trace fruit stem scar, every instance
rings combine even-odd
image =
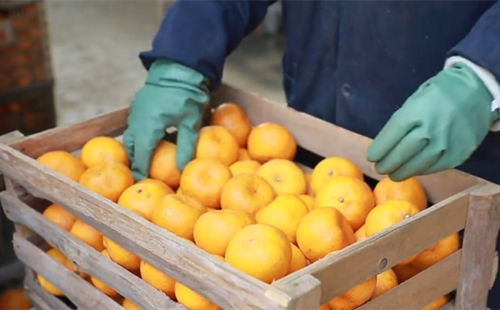
[[[328,170],[327,173],[329,176],[333,175],[333,171],[332,170]]]
[[[280,182],[280,179],[281,178],[277,177],[274,179],[278,182]]]
[[[342,202],[343,204],[344,200],[343,198],[339,198],[338,200],[341,204]]]

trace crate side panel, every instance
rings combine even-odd
[[[34,160],[7,146],[0,144],[0,165],[4,173],[18,182],[35,196],[52,201],[65,207],[76,216],[103,233],[129,251],[136,253],[141,253],[142,258],[161,271],[172,276],[207,298],[225,308],[272,309],[279,309],[287,306],[276,301],[254,298],[267,290],[270,286],[249,276],[201,250],[182,239],[108,200],[38,163]]]
[[[400,284],[391,290],[360,307],[356,310],[376,310],[380,309],[389,310],[414,309],[420,309],[435,300],[453,291],[458,286],[458,273],[456,272],[459,267],[461,254],[461,249],[438,263],[421,272],[410,279]]]
[[[128,106],[109,113],[103,114],[82,122],[67,126],[63,126],[55,128],[36,134],[24,138],[11,144],[12,147],[22,152],[29,157],[35,158],[47,152],[55,150],[64,150],[70,152],[78,151],[88,140],[97,136],[109,136],[114,137],[122,134],[126,127],[126,123],[128,115]]]
[[[60,290],[79,307],[85,310],[124,310],[121,306],[98,290],[75,273],[70,270],[53,259],[47,254],[27,240],[15,233],[14,236],[14,247],[19,258],[28,267],[45,278]]]
[[[16,222],[27,226],[46,240],[53,244],[66,255],[78,269],[87,274],[99,277],[105,283],[116,290],[121,295],[133,301],[146,310],[166,309],[179,310],[185,310],[185,308],[169,299],[166,295],[157,290],[139,278],[115,263],[83,242],[51,222],[24,203],[13,197],[8,193],[5,192],[0,194],[1,200],[10,218]]]
[[[319,279],[322,283],[322,302],[325,302],[358,284],[392,267],[401,261],[420,252],[451,234],[464,228],[467,211],[470,190],[465,191],[427,209],[410,218],[374,235],[320,260],[276,282],[277,287],[283,287],[304,275],[311,274]],[[340,274],[338,270],[344,271]]]
[[[28,297],[37,310],[73,310],[63,302],[53,295],[44,290],[39,284],[36,279],[36,274],[31,269],[27,268],[27,270],[24,282],[24,287],[26,291]]]

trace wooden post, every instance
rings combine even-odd
[[[455,310],[483,310],[487,309],[487,299],[491,281],[496,244],[500,221],[500,192],[497,185],[486,183],[471,193],[469,201],[469,206],[467,219],[465,227],[459,281],[455,306]]]

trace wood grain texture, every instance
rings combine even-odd
[[[66,296],[75,304],[83,310],[123,310],[123,308],[114,301],[105,295],[92,285],[70,270],[53,259],[47,254],[15,232],[14,237],[14,248],[18,257],[28,267],[45,278],[55,286],[65,293]]]
[[[420,252],[447,236],[462,229],[465,225],[469,196],[472,189],[468,189],[429,208],[408,219],[385,230],[324,258],[276,282],[277,286],[283,289],[301,277],[310,274],[319,279],[322,284],[321,303],[324,303],[341,294],[358,284],[390,268],[412,255]]]
[[[25,137],[9,144],[16,149],[31,157],[35,158],[47,152],[55,150],[64,150],[70,152],[80,149],[87,141],[96,136],[109,136],[113,137],[119,135],[125,130],[128,113],[128,106],[115,111],[97,116],[88,120],[71,125],[58,127]]]
[[[78,268],[85,273],[95,276],[108,285],[112,287],[123,296],[133,301],[145,310],[169,309],[176,310],[187,310],[183,306],[171,300],[164,294],[148,284],[138,277],[129,272],[63,229],[54,224],[22,202],[6,192],[0,193],[0,199],[4,207],[9,218],[14,221],[26,226],[31,227],[33,231],[52,243],[68,257],[73,263]]]
[[[420,309],[435,300],[451,292],[457,287],[458,281],[458,275],[455,271],[459,268],[461,253],[461,249],[438,263],[421,272],[410,279],[400,284],[393,289],[367,303],[355,310],[376,310],[380,309],[387,310]]]
[[[478,188],[471,193],[466,225],[464,234],[462,262],[460,268],[460,284],[457,290],[456,304],[455,306],[456,310],[470,310],[468,309],[481,310],[486,309],[487,303],[487,297],[490,286],[490,280],[494,267],[495,250],[499,224],[500,226],[500,191],[497,185],[490,184],[486,184]]]
[[[279,309],[287,306],[270,300],[254,298],[263,295],[270,286],[249,276],[214,257],[184,240],[108,200],[61,175],[45,167],[34,160],[7,146],[0,144],[0,164],[5,175],[19,183],[34,195],[61,205],[76,216],[118,243],[126,249],[134,253],[141,253],[142,258],[163,272],[171,276],[226,309]]]
[[[35,273],[32,270],[28,269],[27,270],[24,282],[24,286],[26,293],[28,297],[32,303],[32,305],[36,307],[36,310],[73,310],[56,297],[50,294],[41,287],[37,281]]]

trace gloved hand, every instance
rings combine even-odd
[[[201,118],[210,98],[206,80],[203,75],[180,64],[164,59],[159,59],[154,62],[150,69],[145,85],[138,91],[130,108],[128,120],[128,127],[123,136],[124,145],[128,153],[135,179],[139,180],[148,177],[152,155],[157,145],[165,136],[167,127],[174,126],[178,129],[176,162],[179,170],[183,170],[184,166],[193,158],[201,124]]]
[[[367,152],[368,160],[376,163],[375,167],[378,173],[387,174],[395,181],[402,181],[412,176],[428,174],[456,167],[466,161],[485,138],[493,122],[499,118],[498,110],[491,112],[492,95],[472,69],[462,63],[458,63],[453,66],[442,71],[421,85],[413,95],[409,97],[401,108],[395,112],[373,141]]]

